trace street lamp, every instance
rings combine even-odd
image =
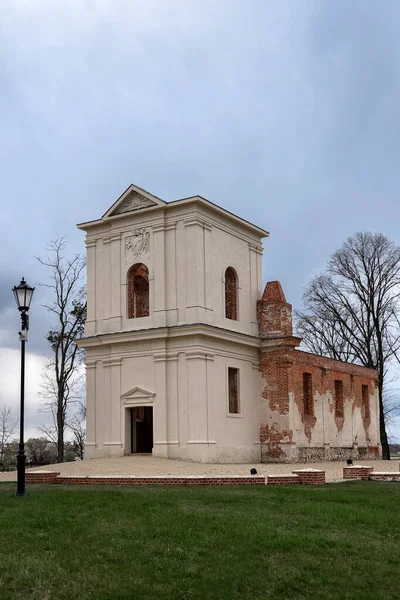
[[[21,315],[21,330],[19,333],[19,338],[21,342],[21,381],[20,404],[20,434],[19,451],[17,457],[17,496],[25,496],[25,463],[26,457],[24,447],[24,399],[25,377],[25,343],[27,340],[27,334],[29,327],[29,318],[28,313],[33,294],[35,288],[30,287],[23,278],[18,286],[14,286],[13,290],[17,305]]]

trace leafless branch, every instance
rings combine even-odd
[[[360,232],[346,240],[343,246],[335,252],[329,261],[325,273],[311,281],[303,296],[305,309],[295,313],[297,333],[302,336],[305,347],[315,353],[377,369],[379,374],[379,384],[381,439],[384,458],[390,458],[385,425],[389,414],[384,408],[384,397],[383,390],[389,364],[394,361],[400,364],[400,248],[383,235],[366,232]]]
[[[77,254],[68,259],[63,256],[66,246],[66,238],[59,238],[50,242],[48,248],[48,255],[44,258],[36,257],[39,262],[50,270],[50,284],[44,284],[48,289],[52,290],[53,297],[51,302],[44,305],[47,310],[57,317],[56,322],[53,327],[48,333],[47,338],[52,354],[46,366],[40,394],[42,399],[42,411],[52,413],[53,419],[53,425],[57,435],[58,460],[62,463],[64,450],[64,437],[68,408],[75,402],[81,401],[80,391],[82,375],[80,370],[83,354],[76,344],[76,339],[82,337],[86,313],[85,289],[82,283],[85,267],[85,260],[81,255]]]
[[[15,432],[17,428],[17,420],[13,418],[11,407],[7,406],[2,406],[0,409],[0,463],[3,464],[4,457],[4,453],[6,445],[11,439]]]

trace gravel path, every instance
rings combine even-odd
[[[266,475],[270,474],[291,473],[293,469],[312,468],[325,470],[327,481],[342,480],[343,468],[347,464],[343,461],[336,462],[281,464],[207,464],[160,458],[149,456],[125,456],[117,458],[96,459],[56,464],[30,470],[28,472],[36,472],[42,470],[58,471],[66,475],[212,475],[248,475],[251,467],[256,467],[259,474]],[[400,464],[398,460],[385,461],[377,460],[375,461],[355,461],[354,464],[374,466],[374,471],[400,471]],[[0,473],[0,481],[16,481],[16,472],[10,473]]]

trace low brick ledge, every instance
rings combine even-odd
[[[325,471],[313,469],[300,469],[288,474],[275,474],[266,476],[258,475],[249,476],[229,475],[223,476],[201,475],[194,476],[158,475],[149,476],[97,475],[63,475],[59,472],[47,471],[30,472],[26,474],[26,483],[59,484],[96,485],[195,485],[213,486],[242,485],[287,484],[297,484],[320,485],[325,484]]]
[[[364,480],[368,480],[370,475],[373,471],[373,466],[357,465],[352,466],[347,466],[343,468],[343,479]]]
[[[315,485],[322,485],[326,483],[325,471],[324,470],[309,468],[301,469],[293,470],[292,473],[298,476],[300,480],[300,483],[304,484]]]
[[[283,484],[285,485],[298,484],[302,483],[298,475],[291,473],[293,474],[276,474],[267,476],[267,485],[278,485]]]
[[[58,472],[38,472],[34,473],[26,473],[26,479],[27,483],[73,484],[84,485],[186,485],[225,486],[228,485],[266,485],[265,476],[258,475],[252,476],[210,476],[206,475],[198,476],[132,476],[110,475],[104,476],[96,475],[92,476],[82,475],[62,475]]]
[[[295,470],[290,474],[275,474],[267,476],[267,484],[295,484],[318,485],[322,485],[326,483],[325,475],[325,471],[310,468],[308,469],[301,469]]]
[[[60,472],[50,471],[40,471],[38,472],[27,472],[25,478],[27,483],[55,483],[55,481],[60,474]]]

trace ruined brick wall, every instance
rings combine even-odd
[[[287,302],[279,281],[267,282],[262,298],[257,305],[259,329],[259,334],[262,341],[262,348],[259,355],[259,361],[261,378],[260,417],[260,431],[261,453],[262,460],[266,462],[270,461],[281,462],[290,461],[293,441],[293,433],[291,427],[289,409],[289,384],[291,368],[291,353],[293,348],[300,341],[292,337],[292,307]]]
[[[262,461],[269,462],[287,462],[291,459],[289,447],[293,441],[293,432],[291,428],[289,410],[289,377],[291,368],[290,357],[290,350],[283,348],[271,351],[260,351],[261,396],[260,411],[260,436]]]
[[[292,306],[286,302],[286,299],[280,283],[277,281],[267,282],[262,298],[258,303],[257,308],[260,336],[268,339],[274,335],[292,335]]]
[[[331,460],[349,458],[378,458],[380,454],[379,437],[379,416],[377,396],[377,372],[373,370],[300,351],[295,349],[292,354],[292,369],[289,396],[293,404],[292,423],[297,449],[297,456],[300,461],[326,459]],[[313,415],[305,414],[303,392],[303,373],[310,373],[312,380],[313,406]],[[338,402],[337,391],[342,388],[342,404]]]
[[[278,462],[347,459],[352,458],[376,458],[380,457],[378,400],[377,389],[377,371],[307,353],[296,349],[301,340],[292,336],[291,319],[291,306],[287,304],[279,282],[270,282],[266,287],[263,297],[258,303],[259,326],[261,345],[259,361],[261,378],[260,403],[260,437],[262,461],[267,462]]]

